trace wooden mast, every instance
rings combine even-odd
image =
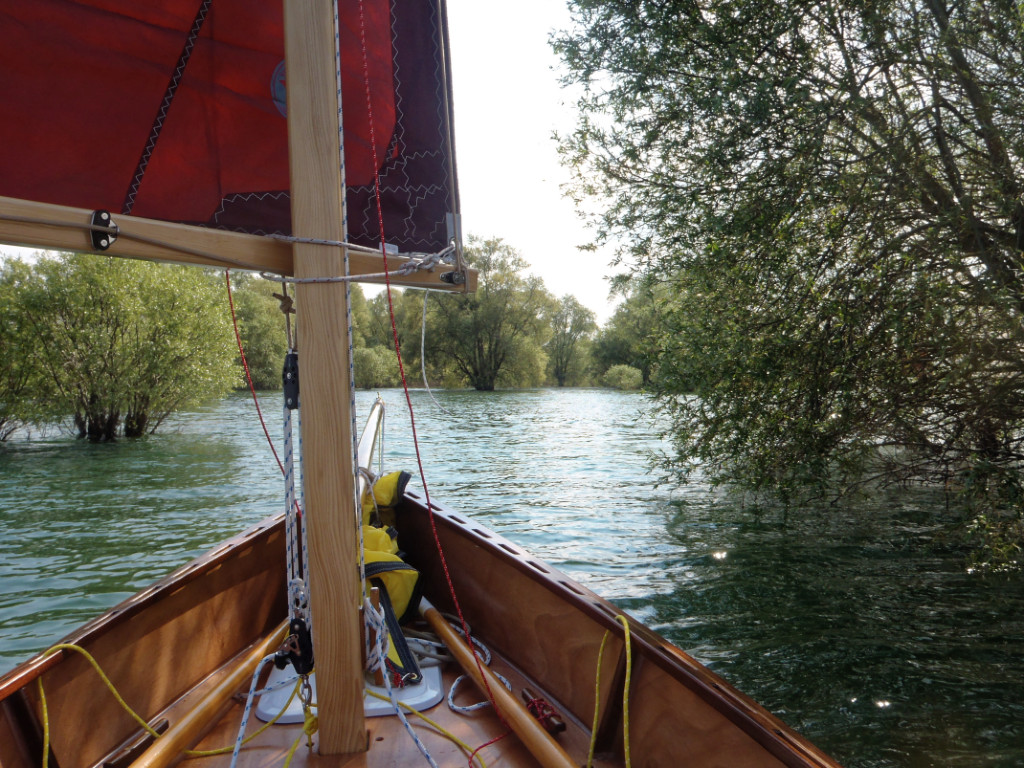
[[[346,292],[343,282],[297,285],[303,439],[311,602],[315,632],[320,752],[328,755],[365,751],[367,746],[362,703],[361,629],[358,612],[361,593],[357,568]],[[237,268],[304,277],[336,276],[345,273],[342,248],[288,243],[265,237],[114,214],[120,237],[101,251],[89,238],[91,210],[0,196],[0,243],[149,260]],[[284,0],[292,229],[295,236],[345,242],[343,219],[344,195],[340,164],[338,116],[340,95],[337,87],[334,10],[331,0]],[[391,284],[445,291],[471,292],[476,288],[477,270],[467,269],[463,286],[443,281],[443,268],[392,277]],[[350,272],[369,282],[381,282],[382,259],[370,253],[350,253]],[[407,259],[395,257],[390,264],[395,269]]]
[[[303,416],[304,473],[310,579],[309,587],[315,645],[320,753],[337,754],[365,751],[367,743],[362,700],[361,631],[358,609],[361,592],[355,561],[356,539],[347,327],[347,297],[344,283],[298,284],[297,289],[301,403]],[[293,233],[297,236],[344,242],[344,195],[339,146],[340,96],[337,85],[334,12],[330,0],[288,0],[285,4],[285,40]],[[294,244],[294,270],[297,278],[344,274],[344,256],[342,248]]]

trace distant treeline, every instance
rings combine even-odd
[[[0,376],[0,441],[23,425],[60,423],[80,437],[98,441],[151,433],[173,412],[246,386],[223,272],[85,255],[60,254],[41,257],[31,263],[13,259],[0,263],[0,354],[5,362]],[[474,294],[430,294],[409,290],[386,292],[368,299],[357,284],[351,289],[356,386],[366,389],[400,385],[394,342],[396,333],[409,385],[422,387],[424,371],[430,386],[492,389],[540,386],[606,386],[635,390],[650,381],[651,367],[646,339],[652,314],[641,294],[627,294],[606,327],[598,329],[594,313],[569,294],[557,299],[527,268],[519,253],[499,239],[470,239],[465,259],[479,271],[479,288]],[[256,389],[279,389],[283,358],[288,346],[285,317],[281,308],[282,285],[245,273],[231,274],[233,310],[249,374]]]

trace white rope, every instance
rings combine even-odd
[[[295,473],[292,416],[291,410],[285,405],[283,415],[283,448],[284,460],[286,551],[287,581],[290,620],[300,616],[301,602],[296,601],[300,596],[296,594],[301,581],[299,567],[298,552],[300,547],[296,509],[295,486]]]
[[[406,718],[397,700],[388,674],[385,666],[386,652],[384,648],[384,638],[388,635],[386,630],[377,632],[377,650],[378,663],[384,670],[383,676],[389,699],[396,715],[402,723],[406,731],[424,757],[432,768],[439,768],[437,764]],[[378,626],[386,627],[383,609],[375,609],[368,600],[364,604],[365,616],[374,615],[373,623]]]
[[[463,680],[467,679],[467,675],[460,675],[452,684],[449,690],[447,698],[447,704],[449,708],[456,713],[465,714],[491,706],[492,702],[489,700],[485,700],[469,705],[462,706],[454,704],[454,699],[457,690]],[[510,692],[512,691],[511,683],[502,675],[492,670],[492,674],[501,681]]]
[[[408,276],[419,271],[431,270],[448,257],[455,253],[455,248],[453,244],[439,253],[431,254],[425,254],[418,258],[411,258],[394,269],[387,272],[383,272],[353,275],[348,274],[348,250],[346,250],[346,274],[342,276],[299,278],[281,276],[273,273],[261,272],[261,277],[278,282],[285,282],[294,284],[347,283],[371,280]],[[321,244],[336,244],[324,240]],[[306,239],[297,239],[301,242]],[[371,251],[376,254],[380,251]]]
[[[259,697],[266,694],[289,686],[293,686],[300,679],[300,675],[293,675],[265,687],[254,692],[254,697]]]
[[[299,438],[299,476],[300,481],[298,486],[299,500],[299,506],[296,512],[300,519],[299,533],[302,553],[302,579],[308,586],[309,582],[309,569],[308,542],[305,511],[306,507],[304,497],[304,475],[303,446],[303,436],[301,418],[301,410],[298,410],[296,416]],[[307,627],[311,627],[311,616],[306,615]]]
[[[364,602],[364,621],[366,628],[366,648],[367,670],[373,672],[380,670],[386,678],[388,672],[382,660],[387,658],[388,649],[390,645],[390,637],[383,609],[375,609],[367,597]],[[383,653],[378,652],[376,646],[383,644]],[[376,637],[375,641],[370,638]]]
[[[308,593],[309,573],[305,515],[299,513],[303,506],[301,482],[299,486],[299,500],[296,494],[296,476],[294,441],[295,426],[291,410],[285,405],[283,418],[284,442],[285,518],[288,602],[289,606],[289,619],[301,618],[311,628]],[[294,421],[298,423],[299,437],[299,451],[301,456],[301,417],[297,413]]]
[[[360,470],[358,455],[358,429],[356,413],[354,359],[353,328],[350,283],[345,281],[345,294],[348,368],[350,401],[349,405],[350,417],[351,451],[353,477],[357,479],[353,484],[353,496],[354,524],[357,530],[359,558],[359,574],[363,600],[367,597],[365,577],[365,545],[362,524],[361,500],[358,487],[358,478]],[[346,250],[344,260],[345,273],[348,278],[350,268],[348,252]]]
[[[263,658],[254,671],[242,718],[231,759],[230,768],[236,768],[238,757],[245,738],[245,732],[255,698],[256,689],[259,676],[263,668],[266,664],[274,659],[274,654],[270,654]]]
[[[339,247],[374,254],[378,253],[379,249],[369,247],[344,241],[302,237],[278,234],[268,234],[268,238],[290,243],[320,245],[332,247]]]
[[[470,705],[463,706],[454,704],[454,698],[458,687],[467,676],[462,674],[452,684],[447,695],[447,704],[452,711],[459,713],[469,713],[491,705],[491,701],[487,700]],[[491,653],[485,645],[474,637],[466,635],[461,626],[449,620],[449,623],[456,632],[479,650],[480,659],[484,666],[489,666],[492,659]],[[510,682],[500,674],[492,671],[495,676],[503,683],[508,690],[512,690]]]

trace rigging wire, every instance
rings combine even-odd
[[[465,632],[469,634],[468,629],[440,540],[435,517],[430,500],[429,489],[422,460],[415,420],[415,416],[401,352],[393,303],[390,272],[388,264],[379,172],[374,172],[374,193],[385,276],[386,293],[397,361],[410,420],[410,428],[433,537],[447,585],[457,614]],[[379,169],[370,85],[364,1],[359,1],[360,22],[360,35],[366,103],[369,118],[370,144],[374,169]],[[494,696],[483,672],[481,661],[474,650],[473,655],[485,685],[487,697],[494,703]],[[510,727],[495,704],[494,709],[504,726]]]
[[[455,415],[443,407],[435,397],[428,382],[426,373],[425,350],[425,341],[427,317],[427,305],[429,293],[424,290],[422,319],[421,326],[421,353],[420,364],[423,381],[425,389],[436,407],[444,414],[454,419]]]
[[[353,607],[358,609],[369,597],[366,585],[365,568],[365,545],[362,525],[361,502],[359,493],[358,434],[355,399],[354,349],[353,338],[350,280],[350,248],[342,248],[345,277],[345,299],[350,423],[353,520],[356,530],[356,539],[358,543],[359,573],[361,596],[359,605]],[[346,165],[345,161],[340,36],[340,21],[338,1],[333,1],[336,82],[338,154],[339,172],[341,184],[342,232],[347,238],[348,232],[348,207],[346,191]],[[364,642],[369,631],[364,623]]]

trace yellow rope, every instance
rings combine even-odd
[[[114,685],[100,667],[98,663],[88,651],[78,645],[62,643],[52,647],[44,653],[44,658],[64,649],[74,651],[83,656],[98,674],[102,681],[120,705],[146,732],[155,737],[159,737],[159,733],[154,729],[128,705],[116,689]],[[40,679],[40,690],[42,688]]]
[[[426,715],[405,702],[399,701],[400,706],[421,719],[436,730],[443,736],[453,742],[469,755],[473,755],[474,750],[467,744],[454,734],[446,729]],[[371,696],[380,700],[390,702],[390,698],[371,690],[367,690],[366,693]],[[487,768],[486,764],[481,755],[476,754],[475,759],[479,761],[481,768]]]
[[[611,634],[611,630],[607,630],[604,635],[599,650],[597,660],[597,666],[595,678],[595,706],[591,732],[591,736],[587,759],[586,768],[592,768],[594,751],[595,750],[598,728],[600,705],[600,692],[601,672],[603,653],[606,643]]]
[[[61,643],[53,646],[43,654],[44,658],[64,649],[81,654],[94,669],[104,684],[124,710],[149,734],[157,739],[161,735],[130,707],[117,690],[113,683],[90,653],[80,646],[73,644]],[[41,677],[36,677],[37,686],[39,693],[42,713],[44,745],[43,768],[48,768],[49,744],[50,727],[47,702]],[[301,683],[300,679],[283,708],[272,720],[266,723],[254,733],[244,739],[242,745],[247,744],[260,735],[283,716],[297,693]],[[230,753],[234,750],[234,745],[212,750],[183,750],[184,756],[188,758],[204,757]]]
[[[301,742],[303,735],[307,737],[307,746],[312,751],[313,743],[312,737],[318,731],[318,717],[314,715],[309,707],[304,707],[305,711],[305,720],[303,728],[303,732],[293,743],[286,757],[283,768],[289,768],[292,760]]]
[[[631,686],[631,674],[632,660],[630,631],[628,621],[621,613],[614,618],[624,627],[624,644],[626,660],[626,672],[623,691],[623,739],[625,766],[631,768],[631,756],[629,738],[629,712],[628,707],[629,693]],[[611,630],[607,630],[604,635],[598,652],[597,667],[595,683],[595,708],[590,742],[586,766],[592,768],[598,730],[600,706],[600,687],[602,658],[607,639],[611,634]]]
[[[41,677],[37,677],[36,680],[42,708],[43,730],[43,753],[42,768],[48,768],[49,746],[50,735],[49,730],[49,721],[47,703]]]
[[[629,694],[631,686],[631,640],[628,620],[621,614],[616,616],[616,620],[620,622],[624,629],[624,637],[626,661],[626,673],[623,691],[623,734],[625,767],[631,768],[631,758],[629,738]]]
[[[283,765],[283,768],[289,768],[294,755],[298,748],[301,742],[302,736],[301,734],[293,743],[287,754],[286,759]]]
[[[256,738],[273,725],[286,713],[291,703],[299,691],[302,682],[300,678],[297,682],[284,706],[276,716],[242,741],[243,746]],[[234,750],[234,745],[211,750],[184,750],[185,757],[192,758],[214,756],[222,754],[231,754]]]

